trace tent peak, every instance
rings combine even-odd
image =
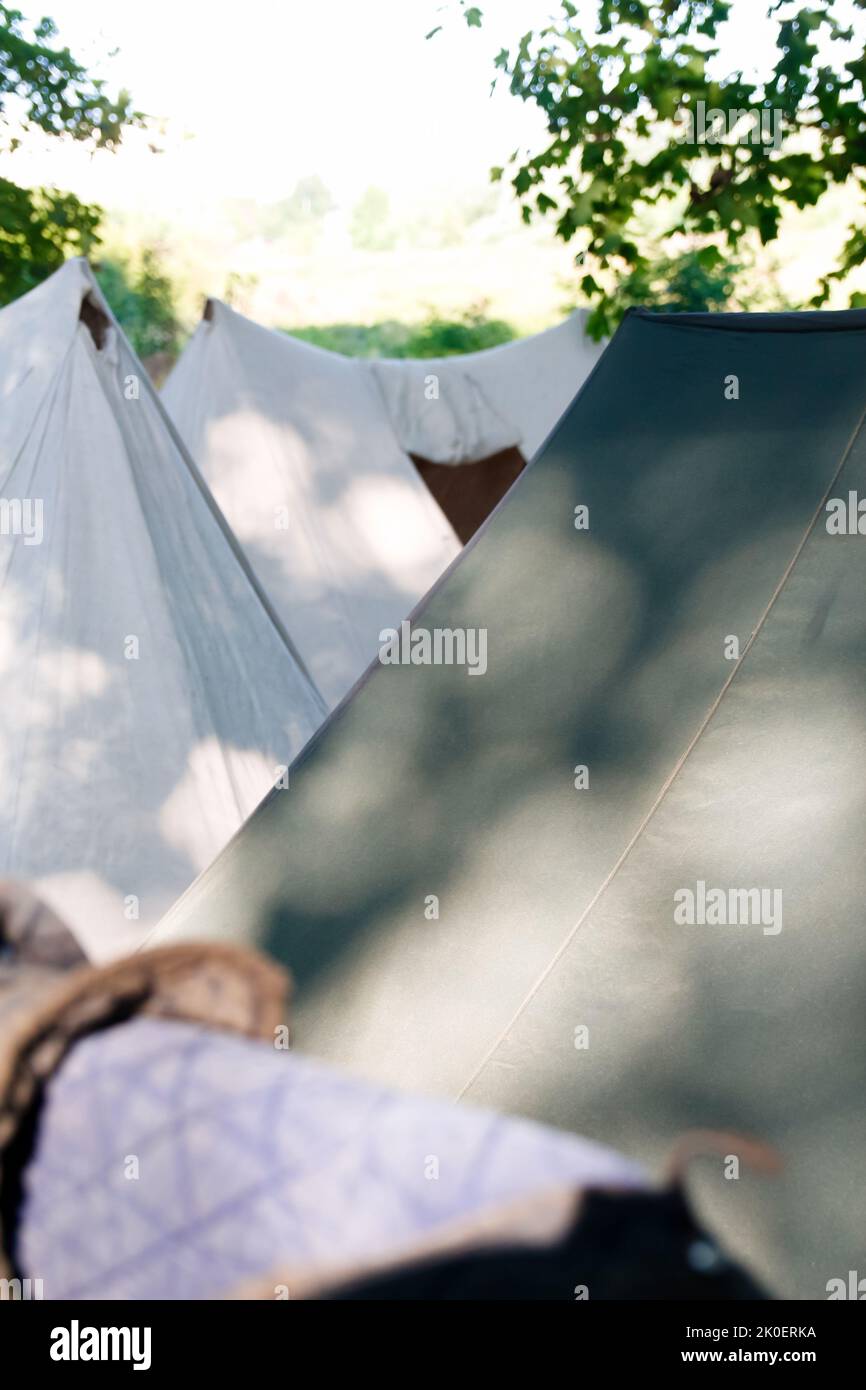
[[[79,313],[79,321],[85,325],[90,333],[97,350],[102,350],[105,343],[107,332],[111,325],[109,317],[98,303],[91,290],[82,297]]]
[[[102,350],[106,341],[108,331],[114,324],[112,312],[102,291],[93,268],[85,256],[70,257],[56,273],[56,277],[65,276],[76,284],[79,300],[78,321],[84,324],[90,333],[97,350]]]
[[[202,322],[214,323],[219,319],[223,319],[231,307],[222,300],[213,296],[208,296],[205,301],[202,316]]]

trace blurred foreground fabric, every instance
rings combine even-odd
[[[27,1276],[42,1279],[46,1298],[205,1299],[224,1295],[276,1268],[289,1267],[308,1275],[396,1256],[442,1228],[492,1207],[550,1189],[595,1185],[636,1188],[646,1183],[641,1168],[608,1149],[528,1122],[408,1095],[358,1081],[291,1052],[185,1023],[140,1018],[79,1042],[48,1087],[33,1160],[27,1169],[17,1245],[18,1263]]]

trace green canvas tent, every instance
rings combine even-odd
[[[863,1088],[866,866],[862,845],[866,793],[866,535],[857,533],[858,497],[866,494],[866,315],[858,312],[784,315],[657,315],[630,313],[562,423],[480,533],[412,616],[419,659],[425,633],[469,633],[466,664],[377,663],[296,760],[287,790],[277,790],[163,922],[160,935],[223,934],[260,943],[291,967],[297,983],[296,1036],[305,1050],[390,1082],[466,1097],[570,1127],[649,1161],[661,1160],[678,1132],[695,1125],[742,1129],[778,1144],[788,1165],[775,1183],[738,1174],[735,1151],[700,1174],[702,1202],[779,1292],[815,1298],[862,1259],[865,1111]],[[404,632],[385,654],[411,657]]]

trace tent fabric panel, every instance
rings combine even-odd
[[[311,1050],[386,1080],[449,1091],[460,1089],[615,865],[728,677],[724,638],[754,630],[836,466],[861,409],[862,375],[846,333],[816,339],[781,333],[768,354],[765,338],[709,333],[697,356],[692,333],[632,317],[622,328],[551,443],[415,617],[416,626],[487,629],[488,671],[478,678],[455,666],[379,666],[298,759],[289,798],[270,797],[242,834],[159,929],[237,933],[262,943],[290,966],[299,982],[298,1037]],[[737,403],[724,399],[723,377],[737,368],[746,387]],[[592,792],[577,793],[572,770],[582,762],[591,768]],[[574,531],[574,507],[589,505],[590,531]],[[429,895],[439,898],[439,922],[424,918]]]
[[[684,328],[707,328],[716,331],[730,331],[751,334],[766,332],[774,334],[793,332],[800,333],[862,332],[866,325],[866,312],[862,309],[771,312],[760,313],[748,312],[703,312],[669,313],[637,307],[628,310],[627,315],[662,324],[672,324]]]
[[[488,398],[463,358],[456,359],[371,362],[370,369],[383,395],[395,434],[403,450],[410,455],[419,455],[441,465],[473,463],[520,444],[522,436],[519,426],[503,418]]]
[[[35,293],[40,311],[30,319],[32,332],[47,344],[57,323],[54,287],[69,337],[54,344],[56,366],[16,456],[1,474],[3,495],[38,499],[44,516],[41,544],[16,534],[0,537],[0,680],[5,718],[0,747],[4,796],[0,810],[0,873],[32,879],[96,957],[109,956],[140,942],[182,891],[228,841],[322,720],[322,701],[295,661],[249,581],[246,568],[147,387],[142,368],[111,323],[101,351],[69,305],[69,290],[101,300],[86,269],[74,263]],[[9,379],[30,349],[13,338],[0,358],[0,381]]]
[[[471,1100],[503,1106],[566,1127],[585,1127],[643,1157],[659,1151],[676,1129],[723,1123],[771,1139],[788,1159],[789,1173],[768,1194],[765,1182],[751,1181],[745,1205],[719,1167],[703,1171],[700,1200],[783,1295],[816,1299],[854,1256],[850,1236],[866,1224],[861,1172],[866,1133],[860,1060],[866,1051],[866,1021],[862,1006],[866,872],[861,846],[866,803],[862,772],[866,757],[866,622],[862,601],[866,578],[866,549],[861,535],[829,535],[824,510],[707,727],[631,852],[554,967],[505,1032],[467,1092]],[[761,921],[675,923],[673,895],[700,883],[725,889],[779,891]],[[866,441],[860,433],[832,494],[866,493]],[[571,1037],[578,1021],[589,1029],[593,1059],[575,1052]]]
[[[602,347],[586,336],[586,311],[577,311],[562,323],[544,332],[476,353],[421,361],[383,360],[372,364],[397,437],[405,450],[437,463],[458,464],[475,462],[509,447],[518,447],[526,460],[533,458],[573,400],[576,393],[601,355]],[[431,376],[436,381],[438,396],[428,400],[427,383]]]
[[[51,390],[65,355],[73,341],[82,299],[90,283],[80,261],[73,260],[66,263],[53,277],[0,311],[0,471],[12,467],[37,421],[39,412]]]
[[[184,440],[330,707],[341,699],[375,656],[380,631],[406,615],[460,550],[456,536],[395,439],[374,380],[357,363],[258,326],[213,300],[211,319],[201,323],[162,394]]]

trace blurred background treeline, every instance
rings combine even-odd
[[[252,0],[244,27],[196,0],[182,8],[154,0],[146,14],[102,0],[54,0],[55,18],[34,18],[0,3],[0,304],[25,293],[74,253],[90,256],[107,297],[137,350],[162,376],[196,323],[206,294],[319,346],[352,355],[429,357],[482,349],[552,324],[578,304],[590,308],[594,333],[609,333],[630,303],[676,309],[772,309],[864,303],[866,148],[863,0],[765,6],[752,0],[584,0],[502,0],[494,7],[417,0],[288,7],[286,13]],[[780,117],[779,148],[764,149],[729,134],[696,148],[677,137],[676,118],[699,101],[719,110],[772,108]],[[309,61],[313,53],[329,54],[322,74]]]

